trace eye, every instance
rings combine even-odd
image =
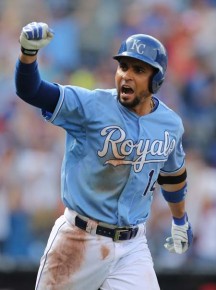
[[[126,63],[119,63],[119,67],[120,67],[122,71],[126,71],[128,69],[128,65],[127,67]]]
[[[140,66],[136,66],[135,68],[135,72],[138,73],[144,73],[145,72],[145,68]]]

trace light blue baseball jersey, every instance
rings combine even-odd
[[[61,186],[62,201],[65,205],[81,214],[102,222],[119,225],[135,225],[145,221],[149,217],[153,195],[154,186],[160,171],[172,173],[178,171],[184,164],[185,154],[182,147],[183,124],[180,117],[159,100],[158,108],[150,114],[143,116],[139,116],[127,109],[118,102],[116,89],[104,90],[97,89],[93,91],[78,87],[59,85],[60,91],[60,98],[53,115],[43,112],[45,118],[50,122],[65,129],[66,133],[66,142],[65,153],[62,165]]]

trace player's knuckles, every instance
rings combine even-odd
[[[27,40],[31,40],[35,39],[37,34],[35,30],[33,29],[34,30],[27,29],[25,30],[23,30],[23,35],[21,35],[27,39]]]

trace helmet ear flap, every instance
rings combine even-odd
[[[160,72],[162,71],[159,71],[155,74],[154,75],[150,83],[150,92],[155,94],[160,88],[164,80],[164,75]]]

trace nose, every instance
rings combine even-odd
[[[132,78],[132,70],[128,69],[126,71],[122,71],[121,74],[122,78],[126,81],[133,79]]]

